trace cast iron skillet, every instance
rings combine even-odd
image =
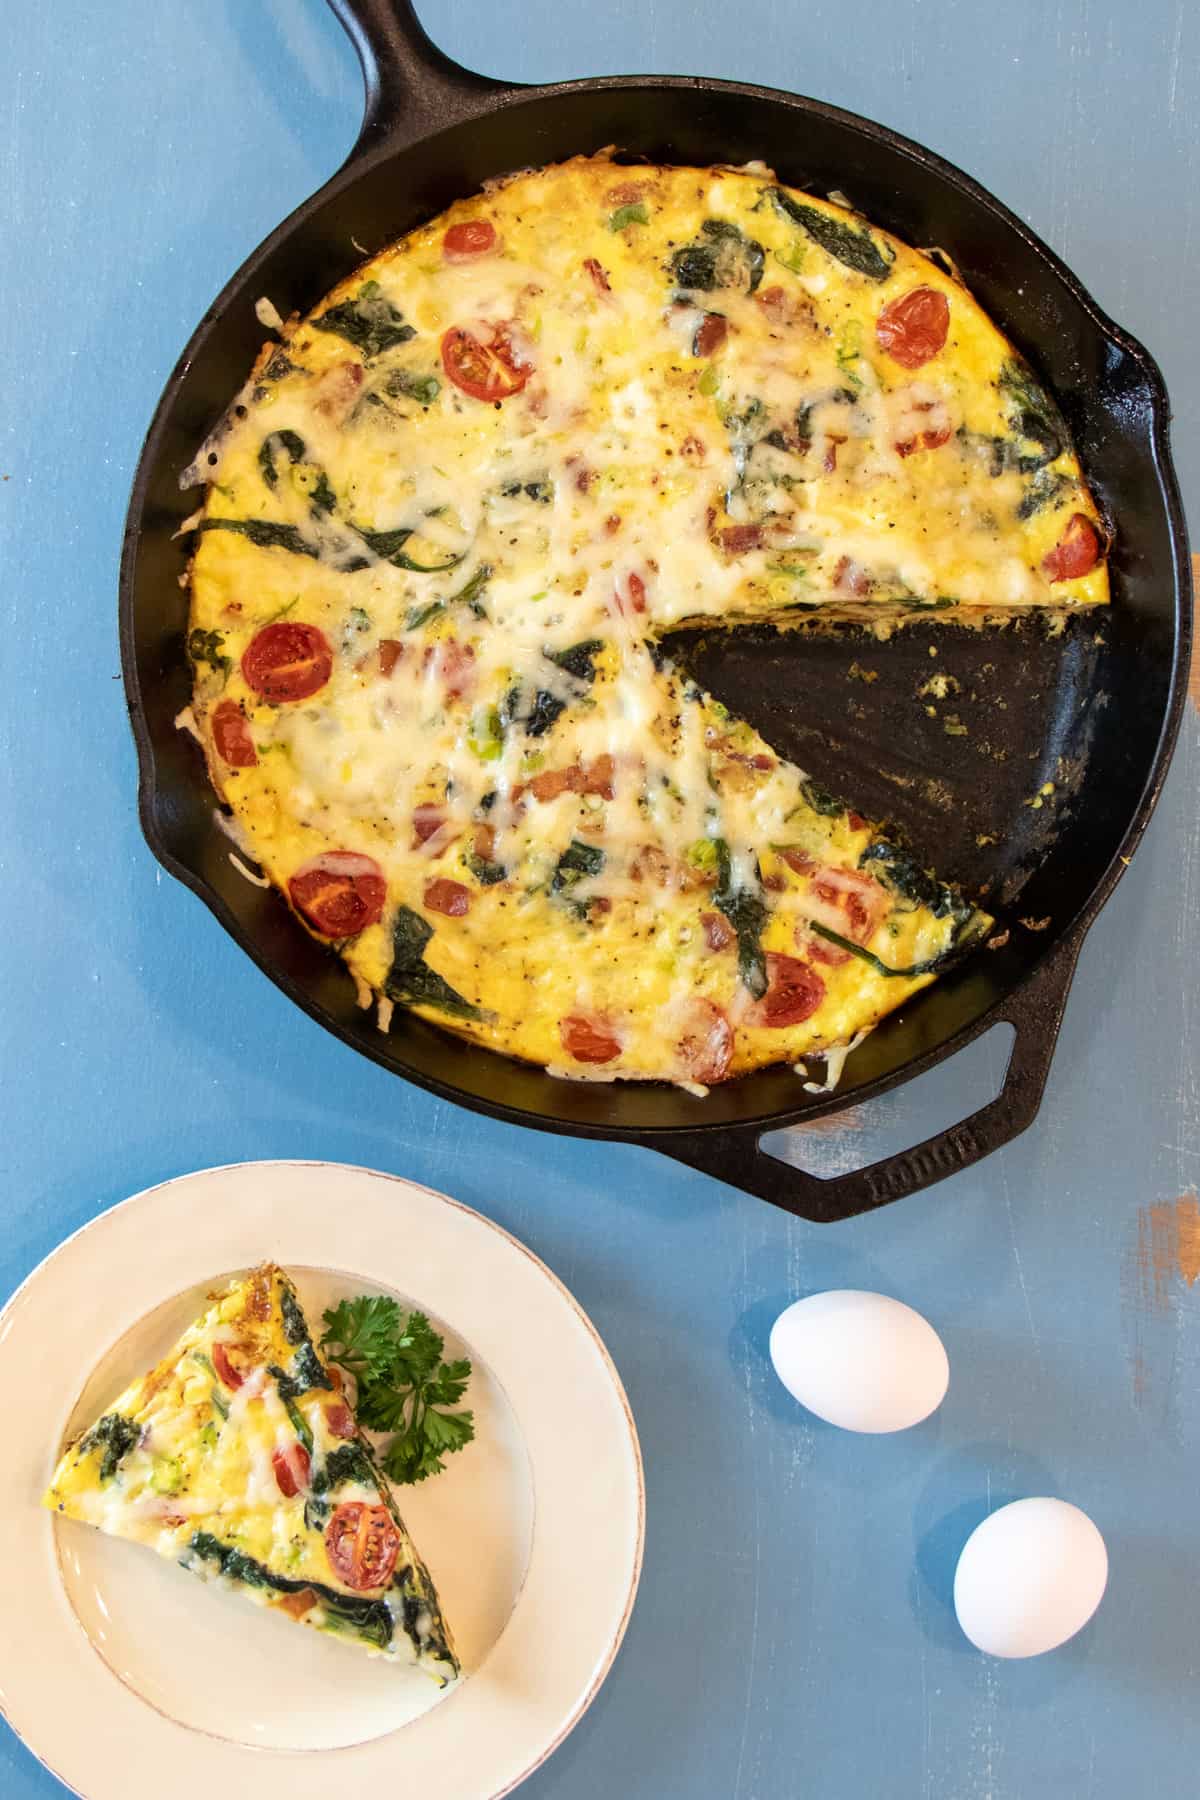
[[[368,94],[363,131],[345,166],[254,253],[209,309],[168,382],[147,437],[128,512],[121,576],[121,640],[127,696],[139,755],[142,829],[159,861],[195,891],[271,979],[322,1024],[374,1060],[444,1097],[516,1123],[653,1147],[814,1221],[844,1218],[894,1199],[975,1162],[1026,1129],[1037,1111],[1081,941],[1141,836],[1163,782],[1182,706],[1190,629],[1184,525],[1167,442],[1168,401],[1149,354],[1102,314],[1067,269],[1017,218],[957,169],[885,128],[816,101],[742,84],[683,77],[604,78],[525,89],[461,70],[430,44],[406,0],[330,0],[360,54]],[[567,1083],[464,1042],[399,1011],[386,1038],[356,1006],[344,966],[301,931],[277,895],[254,888],[233,868],[198,751],[172,722],[189,697],[182,574],[189,544],[173,536],[197,498],[179,489],[179,475],[243,381],[264,336],[253,305],[264,294],[284,313],[306,310],[365,257],[496,174],[614,145],[626,156],[701,165],[765,160],[790,185],[845,193],[869,218],[918,246],[938,246],[1058,395],[1099,498],[1115,529],[1112,615],[1054,638],[1037,628],[991,634],[914,628],[874,655],[852,631],[813,643],[762,631],[678,639],[678,657],[782,750],[866,811],[892,818],[945,871],[989,891],[1011,933],[1006,946],[977,956],[884,1023],[852,1057],[834,1096],[810,1096],[790,1070],[761,1071],[696,1099],[664,1085]],[[1016,1029],[1002,1093],[964,1122],[870,1168],[822,1181],[764,1153],[759,1135],[866,1100],[931,1067],[1001,1019]],[[960,681],[960,698],[929,713],[917,690],[935,664]],[[1056,786],[1040,808],[1025,804],[1049,780]]]

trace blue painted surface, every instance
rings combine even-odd
[[[537,1136],[464,1114],[397,1082],[324,1035],[260,977],[195,900],[156,869],[137,832],[133,757],[118,679],[114,584],[124,505],[143,427],[181,343],[218,286],[271,226],[336,167],[356,135],[361,93],[353,55],[321,0],[219,0],[205,8],[63,0],[9,21],[0,124],[5,279],[0,321],[0,635],[11,677],[0,714],[4,892],[4,1207],[0,1291],[6,1292],[71,1229],[133,1190],[205,1163],[282,1155],[341,1159],[403,1172],[462,1197],[526,1239],[574,1289],[612,1347],[641,1426],[650,1492],[646,1574],[625,1650],[587,1720],[524,1792],[564,1800],[772,1800],[784,1796],[960,1800],[1193,1795],[1200,1744],[1195,1490],[1200,1426],[1200,1287],[1168,1272],[1156,1286],[1138,1256],[1139,1209],[1172,1201],[1200,1180],[1200,1020],[1192,982],[1200,899],[1195,808],[1200,736],[1194,711],[1147,844],[1086,944],[1042,1118],[1026,1137],[984,1166],[871,1218],[819,1232],[648,1153]],[[619,0],[604,9],[527,0],[517,9],[429,0],[425,20],[445,49],[487,72],[532,80],[593,72],[684,67],[796,88],[876,116],[940,149],[1006,198],[1161,359],[1175,399],[1185,496],[1200,478],[1200,367],[1192,305],[1200,210],[1200,15],[1188,0],[1025,0],[934,9],[927,1]],[[884,1288],[924,1310],[945,1335],[953,1370],[949,1399],[934,1420],[894,1441],[864,1442],[805,1419],[775,1384],[764,1357],[769,1322],[790,1298],[830,1284]],[[958,1634],[947,1603],[955,1553],[988,1504],[1029,1492],[1061,1493],[1092,1512],[1111,1545],[1111,1590],[1093,1626],[1052,1659],[1012,1666],[981,1659]],[[0,1790],[7,1800],[45,1800],[59,1788],[8,1733],[0,1737]],[[968,1077],[946,1070],[940,1111]]]

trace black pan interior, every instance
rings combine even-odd
[[[267,242],[216,303],[172,379],[150,437],[130,516],[123,585],[123,640],[128,688],[142,758],[144,826],[157,854],[201,895],[261,966],[325,1024],[395,1071],[473,1106],[553,1128],[624,1136],[792,1118],[880,1091],[977,1029],[1103,898],[1148,815],[1169,748],[1183,639],[1183,536],[1165,442],[1166,400],[1151,359],[1100,315],[1065,271],[1007,212],[946,165],[878,128],[809,101],[717,84],[645,79],[531,93],[417,144],[352,165]],[[695,1099],[659,1086],[568,1084],[475,1048],[399,1012],[386,1039],[357,1008],[343,967],[306,937],[274,895],[255,889],[233,869],[198,753],[173,724],[189,690],[184,650],[186,545],[172,536],[196,499],[179,491],[177,478],[242,381],[263,339],[253,301],[266,293],[282,313],[307,308],[364,257],[495,174],[617,144],[631,160],[767,162],[790,184],[845,194],[871,218],[914,244],[939,247],[1059,397],[1095,491],[1115,530],[1113,608],[1103,617],[1079,618],[1058,638],[1036,625],[986,635],[922,624],[881,645],[849,629],[830,635],[676,634],[674,654],[784,752],[866,812],[893,820],[946,873],[990,894],[1011,930],[1007,945],[977,957],[886,1022],[852,1058],[835,1100],[807,1097],[791,1071],[767,1071]],[[953,678],[944,698],[927,685],[935,673]]]

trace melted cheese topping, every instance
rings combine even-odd
[[[336,942],[358,982],[476,1039],[567,1073],[672,1079],[694,1089],[743,1070],[849,1044],[988,924],[835,803],[661,658],[655,635],[686,622],[979,612],[1102,603],[1108,595],[1096,514],[1056,409],[963,288],[930,261],[835,205],[779,188],[766,172],[627,168],[583,159],[503,183],[412,234],[344,283],[261,364],[201,463],[210,485],[193,572],[194,711],[214,778],[252,852],[312,929]],[[308,627],[326,658],[313,686],[292,667],[263,676],[264,629]]]

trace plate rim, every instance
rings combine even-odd
[[[586,1687],[576,1694],[551,1737],[541,1743],[532,1759],[498,1786],[488,1785],[487,1800],[505,1800],[554,1754],[587,1713],[611,1671],[624,1639],[637,1597],[645,1554],[646,1510],[645,1470],[636,1423],[620,1374],[598,1328],[567,1285],[529,1245],[484,1212],[440,1190],[396,1172],[338,1160],[285,1156],[247,1159],[184,1170],[119,1199],[76,1227],[35,1264],[0,1305],[0,1355],[8,1333],[11,1319],[35,1283],[91,1233],[110,1225],[115,1216],[154,1200],[166,1191],[203,1178],[239,1176],[251,1171],[315,1170],[386,1182],[447,1208],[495,1235],[509,1252],[516,1251],[548,1284],[556,1299],[582,1328],[617,1403],[633,1478],[629,1493],[634,1523],[632,1549],[622,1607]],[[79,1800],[89,1800],[89,1792],[75,1786],[17,1724],[7,1693],[0,1687],[0,1715],[34,1761]],[[223,1741],[227,1749],[239,1756],[293,1760],[300,1752]],[[134,1690],[126,1690],[174,1730],[205,1738],[177,1720],[169,1719]],[[512,1613],[492,1651],[500,1645],[516,1617],[528,1584],[528,1567]],[[305,1760],[345,1755],[344,1749],[304,1750]],[[398,1740],[400,1732],[392,1732],[372,1741],[377,1746]],[[75,1629],[87,1638],[68,1601],[67,1609]],[[89,1378],[86,1369],[80,1374],[76,1399]],[[387,1278],[362,1277],[387,1287]],[[116,1344],[122,1334],[118,1328],[109,1341]],[[97,1654],[98,1666],[113,1674]],[[469,1680],[456,1693],[470,1692]],[[539,1504],[535,1483],[535,1517]]]

